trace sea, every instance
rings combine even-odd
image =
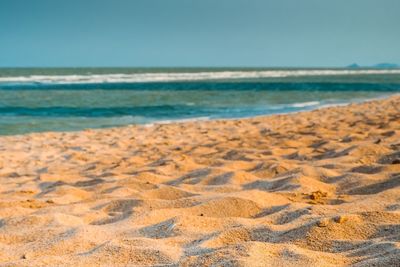
[[[346,68],[309,68],[305,69],[291,68],[0,68],[0,135],[10,135],[49,131],[77,131],[90,128],[102,128],[140,124],[168,123],[177,121],[227,119],[296,112],[386,97],[400,92],[400,69]]]

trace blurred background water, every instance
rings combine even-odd
[[[388,96],[400,92],[400,69],[213,69],[177,68],[173,69],[107,68],[58,68],[46,69],[2,68],[0,72],[0,135],[7,135],[46,131],[66,131],[108,127],[132,124],[143,124],[161,121],[170,121],[190,119],[201,119],[237,118],[309,110],[325,106],[343,104]]]

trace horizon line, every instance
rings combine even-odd
[[[400,68],[400,65],[393,63],[380,63],[370,66],[365,66],[359,65],[355,67],[352,67],[352,64],[345,66],[120,66],[107,65],[93,66],[71,66],[73,65],[67,66],[0,66],[0,69],[13,69],[11,68],[20,69],[44,69],[48,68],[61,69],[68,69],[91,68],[125,68],[148,69],[296,69],[300,68],[305,69],[359,69],[386,69],[393,69]],[[391,67],[379,67],[380,64],[393,64],[397,66]]]

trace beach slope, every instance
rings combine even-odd
[[[155,266],[358,266],[400,266],[400,96],[341,107],[331,107],[309,112],[234,120],[203,121],[147,126],[138,126],[64,133],[43,133],[0,137],[0,266]]]

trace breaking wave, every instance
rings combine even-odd
[[[226,71],[204,72],[183,72],[145,73],[117,74],[101,74],[79,75],[40,75],[18,76],[0,77],[0,83],[5,84],[30,84],[34,83],[45,84],[88,84],[111,83],[135,83],[158,82],[200,81],[215,80],[246,79],[273,78],[296,77],[322,76],[359,75],[384,74],[400,74],[400,69],[364,69],[360,70],[340,69],[320,69],[318,70],[276,70],[254,71]]]

